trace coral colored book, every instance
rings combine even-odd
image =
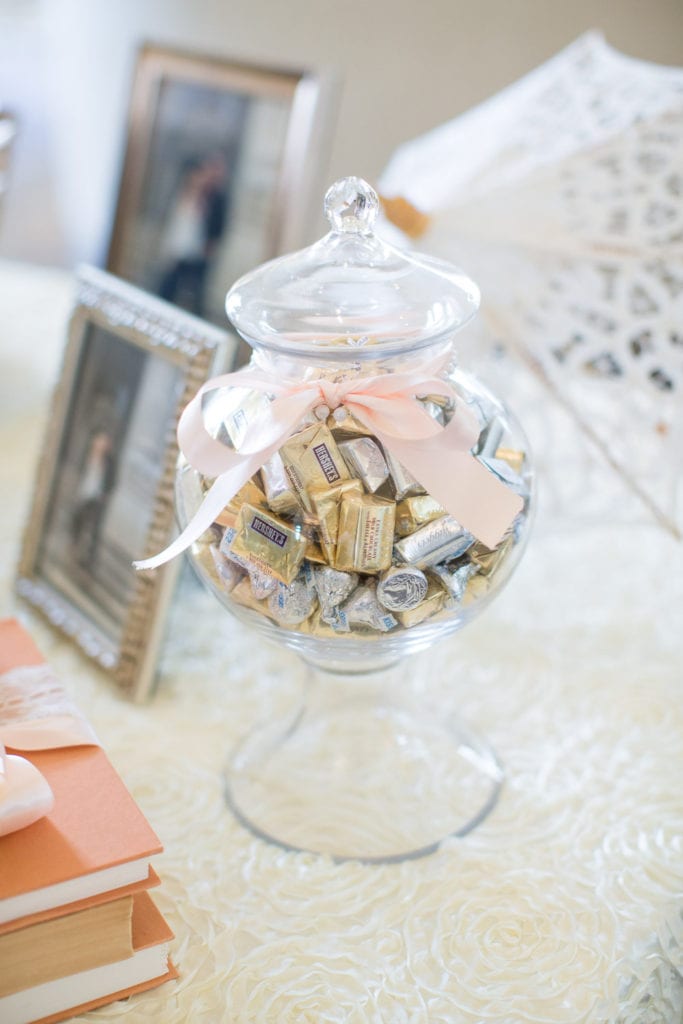
[[[31,914],[0,924],[0,938],[8,932],[46,921],[56,916],[81,911],[109,901],[132,895],[147,889],[160,885],[160,878],[151,866],[146,879],[96,894],[92,896]]]
[[[101,748],[90,746],[21,753],[41,771],[55,794],[55,806],[48,816],[27,827],[0,838],[0,924],[61,907],[148,879],[151,856],[162,851],[161,844]]]
[[[0,936],[0,998],[25,989],[81,971],[124,959],[133,955],[132,936],[133,895],[102,903],[86,909],[53,917],[43,922],[18,929]]]
[[[0,837],[0,1023],[5,1024],[52,1024],[120,998],[124,998],[178,976],[169,956],[170,930],[145,889],[160,882],[149,861],[163,847],[102,749],[94,744],[38,750],[16,750],[36,766],[52,787],[56,803],[50,814],[25,828]],[[5,738],[23,739],[6,713],[3,721],[3,674],[27,666],[40,666],[46,663],[30,637],[15,620],[0,621],[0,716]],[[6,677],[5,709],[12,707],[12,682]]]
[[[174,936],[148,894],[144,891],[133,897],[132,930],[132,954],[112,963],[84,970],[16,992],[0,999],[0,1021],[4,1024],[53,1024],[118,999],[122,999],[160,984],[177,976],[177,972],[169,958],[169,943]]]
[[[14,928],[132,892],[154,883],[155,877],[150,871],[150,858],[163,850],[160,842],[102,749],[93,745],[45,750],[15,751],[30,760],[48,780],[55,797],[55,806],[48,816],[21,830],[0,837],[0,932],[7,924]],[[41,664],[45,661],[30,637],[15,620],[0,621],[0,707],[2,703],[2,673],[21,666]]]

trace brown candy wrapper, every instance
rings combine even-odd
[[[253,568],[253,563],[247,559],[240,556],[233,551],[233,543],[237,534],[237,517],[235,517],[235,526],[228,526],[225,531],[219,544],[219,550],[221,555],[237,565],[245,572]]]
[[[475,540],[344,407],[331,412],[319,408],[224,508],[212,529],[198,544],[194,554],[211,579],[240,603],[284,627],[321,638],[362,636],[371,640],[392,629],[413,628],[446,608],[464,607],[488,593],[493,575],[508,556],[514,542],[511,534],[493,551]],[[480,459],[503,480],[517,481],[524,464],[524,452],[501,446],[497,420],[488,418],[479,446],[488,453]],[[246,392],[238,400],[221,426],[230,444],[239,444],[247,427],[269,400]],[[422,404],[436,420],[448,419],[447,401],[438,396],[426,396]],[[376,492],[396,494],[396,501],[377,496]],[[184,484],[188,495],[196,480]]]
[[[319,425],[316,423],[295,434],[284,443],[278,453],[282,461],[285,472],[296,495],[300,506],[311,512],[312,508],[306,492],[305,481],[300,469],[299,463],[306,449],[319,429]]]
[[[333,435],[325,425],[320,425],[302,456],[301,465],[307,488],[314,486],[332,485],[350,477],[348,470]]]

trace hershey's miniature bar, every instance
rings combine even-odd
[[[307,540],[299,528],[267,512],[262,508],[245,503],[240,510],[237,533],[229,549],[233,554],[285,583],[291,583],[297,574],[305,555]]]
[[[335,567],[347,571],[375,574],[391,566],[395,513],[395,502],[368,495],[347,495],[342,499]]]
[[[344,496],[353,494],[360,497],[363,493],[363,487],[359,480],[352,479],[338,482],[334,487],[314,488],[310,489],[310,497],[318,522],[318,528],[321,546],[329,564],[334,565],[335,561],[339,527],[340,506]]]

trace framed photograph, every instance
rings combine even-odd
[[[113,676],[120,688],[135,699],[143,699],[152,687],[165,614],[178,566],[173,564],[151,572],[136,572],[131,562],[163,549],[175,531],[173,491],[177,448],[175,433],[180,411],[210,374],[230,363],[235,343],[226,333],[100,271],[85,267],[79,274],[77,298],[71,320],[61,375],[56,388],[38,469],[32,508],[25,532],[16,585],[17,591]]]
[[[179,306],[218,325],[226,324],[224,305],[226,291],[237,278],[265,260],[308,243],[320,212],[336,90],[333,79],[299,71],[268,69],[146,46],[139,53],[131,101],[128,139],[107,265],[110,271]]]

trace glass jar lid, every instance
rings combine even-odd
[[[263,264],[237,281],[226,295],[226,313],[238,332],[253,346],[289,353],[336,359],[359,356],[366,347],[374,356],[398,354],[446,339],[475,316],[480,300],[479,287],[459,269],[445,261],[392,247],[372,232],[379,209],[379,197],[363,179],[351,177],[336,182],[326,193],[324,208],[332,230],[314,245]]]

